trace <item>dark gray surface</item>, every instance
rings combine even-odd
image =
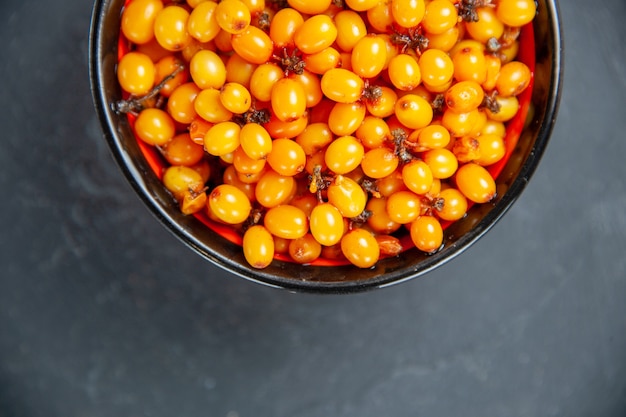
[[[297,295],[256,285],[225,274],[199,258],[158,224],[128,186],[104,145],[91,101],[87,75],[87,39],[91,6],[89,1],[44,2],[4,0],[0,3],[2,147],[0,151],[0,188],[3,193],[0,217],[0,416],[32,417],[177,416],[271,417],[490,416],[626,417],[626,113],[625,1],[566,0],[561,6],[566,44],[564,92],[557,126],[543,161],[521,198],[495,228],[466,253],[426,277],[380,291],[350,296]]]

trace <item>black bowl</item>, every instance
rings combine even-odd
[[[241,247],[217,233],[195,217],[181,214],[178,206],[155,174],[133,134],[126,115],[116,113],[110,105],[123,98],[115,73],[118,58],[118,42],[120,31],[120,13],[125,0],[96,0],[93,11],[90,39],[90,75],[93,98],[105,137],[116,160],[127,179],[150,210],[171,232],[200,255],[225,270],[245,279],[275,287],[295,291],[325,293],[346,293],[384,287],[423,275],[449,261],[467,249],[494,226],[521,194],[538,165],[548,142],[556,118],[562,83],[562,45],[558,3],[550,0],[538,0],[538,16],[524,31],[531,40],[521,47],[533,59],[535,67],[532,91],[527,94],[531,110],[527,121],[521,120],[515,128],[520,133],[517,145],[496,179],[498,195],[495,200],[487,204],[473,206],[465,217],[446,228],[443,248],[434,254],[427,256],[414,249],[406,251],[396,257],[382,259],[372,269],[359,269],[350,265],[326,266],[307,266],[276,260],[268,267],[261,270],[250,267],[244,258]]]

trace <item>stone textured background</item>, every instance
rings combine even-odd
[[[227,275],[195,255],[156,221],[127,184],[105,145],[91,101],[86,50],[92,2],[75,0],[48,2],[4,0],[0,3],[0,125],[1,129],[0,168],[0,417],[217,417],[452,417],[587,417],[626,417],[626,69],[626,3],[622,0],[560,2],[566,44],[564,89],[557,126],[542,163],[520,199],[496,227],[467,252],[428,276],[384,290],[349,296],[298,295],[267,288]]]

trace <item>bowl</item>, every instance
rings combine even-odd
[[[422,276],[453,259],[466,250],[493,227],[509,209],[523,191],[533,175],[547,146],[556,119],[562,84],[562,44],[558,5],[556,1],[538,0],[538,13],[532,23],[524,26],[521,33],[519,59],[525,62],[534,70],[532,83],[520,99],[522,110],[507,126],[507,156],[501,164],[491,168],[496,174],[497,197],[489,203],[472,206],[465,217],[449,225],[444,232],[444,245],[439,251],[428,255],[413,249],[404,251],[397,256],[382,259],[372,268],[362,269],[349,265],[302,265],[277,258],[265,269],[252,268],[245,260],[241,246],[219,228],[207,227],[206,221],[196,216],[182,215],[179,207],[156,174],[160,168],[158,159],[147,147],[135,138],[127,115],[116,112],[111,106],[123,97],[116,76],[121,15],[124,0],[95,0],[90,31],[89,57],[91,86],[94,104],[102,127],[104,138],[123,174],[154,216],[171,232],[200,256],[236,276],[258,283],[291,291],[321,293],[349,293],[382,288]]]

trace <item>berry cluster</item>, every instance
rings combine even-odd
[[[348,262],[365,269],[374,265],[381,257],[394,256],[407,248],[405,236],[421,252],[434,253],[443,246],[445,224],[463,218],[472,204],[490,202],[496,194],[495,181],[488,168],[505,158],[506,125],[520,110],[519,95],[532,83],[532,73],[527,65],[517,60],[520,28],[532,21],[537,10],[533,0],[188,0],[128,0],[122,12],[120,40],[126,49],[120,56],[116,75],[126,96],[113,108],[130,116],[137,139],[157,150],[165,163],[158,174],[184,214],[197,215],[235,231],[248,263],[255,268],[265,268],[277,256],[307,265],[321,261]]]

